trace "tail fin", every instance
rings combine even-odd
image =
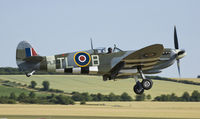
[[[26,62],[25,60],[29,57],[34,56],[38,56],[38,55],[34,49],[29,43],[25,41],[21,41],[18,45],[16,51],[16,62],[18,66],[21,70],[26,70],[26,68],[24,68],[23,64],[27,63]]]

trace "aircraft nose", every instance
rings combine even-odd
[[[186,53],[185,50],[180,50],[179,52],[178,50],[177,57],[176,59],[180,59],[184,57],[185,55],[186,57]]]
[[[185,52],[185,50],[181,50],[178,52],[178,56],[184,54]]]

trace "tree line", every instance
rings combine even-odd
[[[164,101],[162,102],[166,101],[170,101],[181,102],[200,102],[200,92],[199,92],[196,90],[194,90],[191,95],[187,92],[185,92],[180,96],[176,96],[176,94],[175,93],[169,94],[163,94],[159,96],[157,96],[151,101]],[[136,97],[135,101],[142,101],[149,100],[151,99],[151,95],[147,95],[143,94],[141,95],[136,95]]]
[[[72,99],[75,101],[133,101],[132,97],[128,95],[129,94],[125,92],[120,95],[116,95],[113,93],[107,94],[109,95],[104,95],[100,93],[96,94],[90,94],[86,92],[83,93],[75,92],[70,93],[72,94]]]
[[[28,95],[24,93],[22,93],[18,96],[13,92],[9,94],[11,95],[9,96],[1,96],[0,99],[0,103],[3,104],[14,104],[18,103],[31,104],[61,104],[65,105],[74,104],[74,100],[72,100],[70,96],[60,95],[55,95],[53,94],[49,96],[36,96],[35,92],[30,92]]]
[[[1,96],[0,99],[0,104],[14,104],[18,103],[31,104],[61,104],[65,105],[74,104],[75,101],[80,101],[82,105],[83,104],[84,104],[88,101],[133,101],[132,97],[131,97],[126,93],[124,93],[120,95],[116,95],[113,93],[108,94],[110,95],[104,95],[100,93],[96,94],[81,93],[75,92],[72,93],[71,96],[67,96],[63,94],[55,95],[57,94],[52,94],[49,96],[36,96],[36,93],[34,92],[30,92],[28,95],[23,92],[24,93],[19,94],[19,96],[15,96],[17,95],[13,92],[9,94],[11,95],[9,96]]]
[[[72,91],[71,96],[67,96],[62,94],[56,95],[57,94],[53,94],[46,96],[36,96],[35,92],[30,92],[28,95],[24,93],[22,93],[18,96],[13,92],[9,94],[11,95],[9,96],[1,96],[0,99],[0,104],[14,104],[18,103],[31,104],[58,104],[67,105],[71,104],[71,105],[75,104],[75,101],[79,101],[81,105],[82,104],[86,104],[86,102],[90,101],[141,101],[150,100],[150,95],[146,95],[144,94],[140,95],[136,95],[136,96],[135,100],[133,100],[131,96],[124,92],[124,93],[120,95],[116,95],[113,93],[107,94],[109,95],[104,95],[100,93],[96,94],[91,94],[84,92],[85,93],[73,92]],[[196,91],[193,91],[191,95],[187,92],[184,92],[182,96],[179,97],[174,94],[174,93],[167,95],[163,95],[155,97],[153,101],[171,101],[198,102],[200,101],[200,92]]]
[[[200,102],[200,92],[199,92],[196,90],[194,90],[191,95],[187,92],[184,92],[180,97],[175,95],[174,93],[165,95],[158,96],[154,98],[154,101],[177,101],[192,102]]]

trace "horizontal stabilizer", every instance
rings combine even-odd
[[[26,58],[25,57],[24,61],[34,63],[40,62],[45,58],[41,56],[31,56]]]

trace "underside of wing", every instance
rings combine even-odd
[[[155,44],[155,45],[148,46],[139,50],[136,51],[130,54],[124,58],[123,57],[123,62],[124,60],[125,64],[124,68],[133,68],[139,66],[141,66],[142,69],[145,70],[151,69],[159,60],[162,54],[164,49],[163,45],[159,44]]]

